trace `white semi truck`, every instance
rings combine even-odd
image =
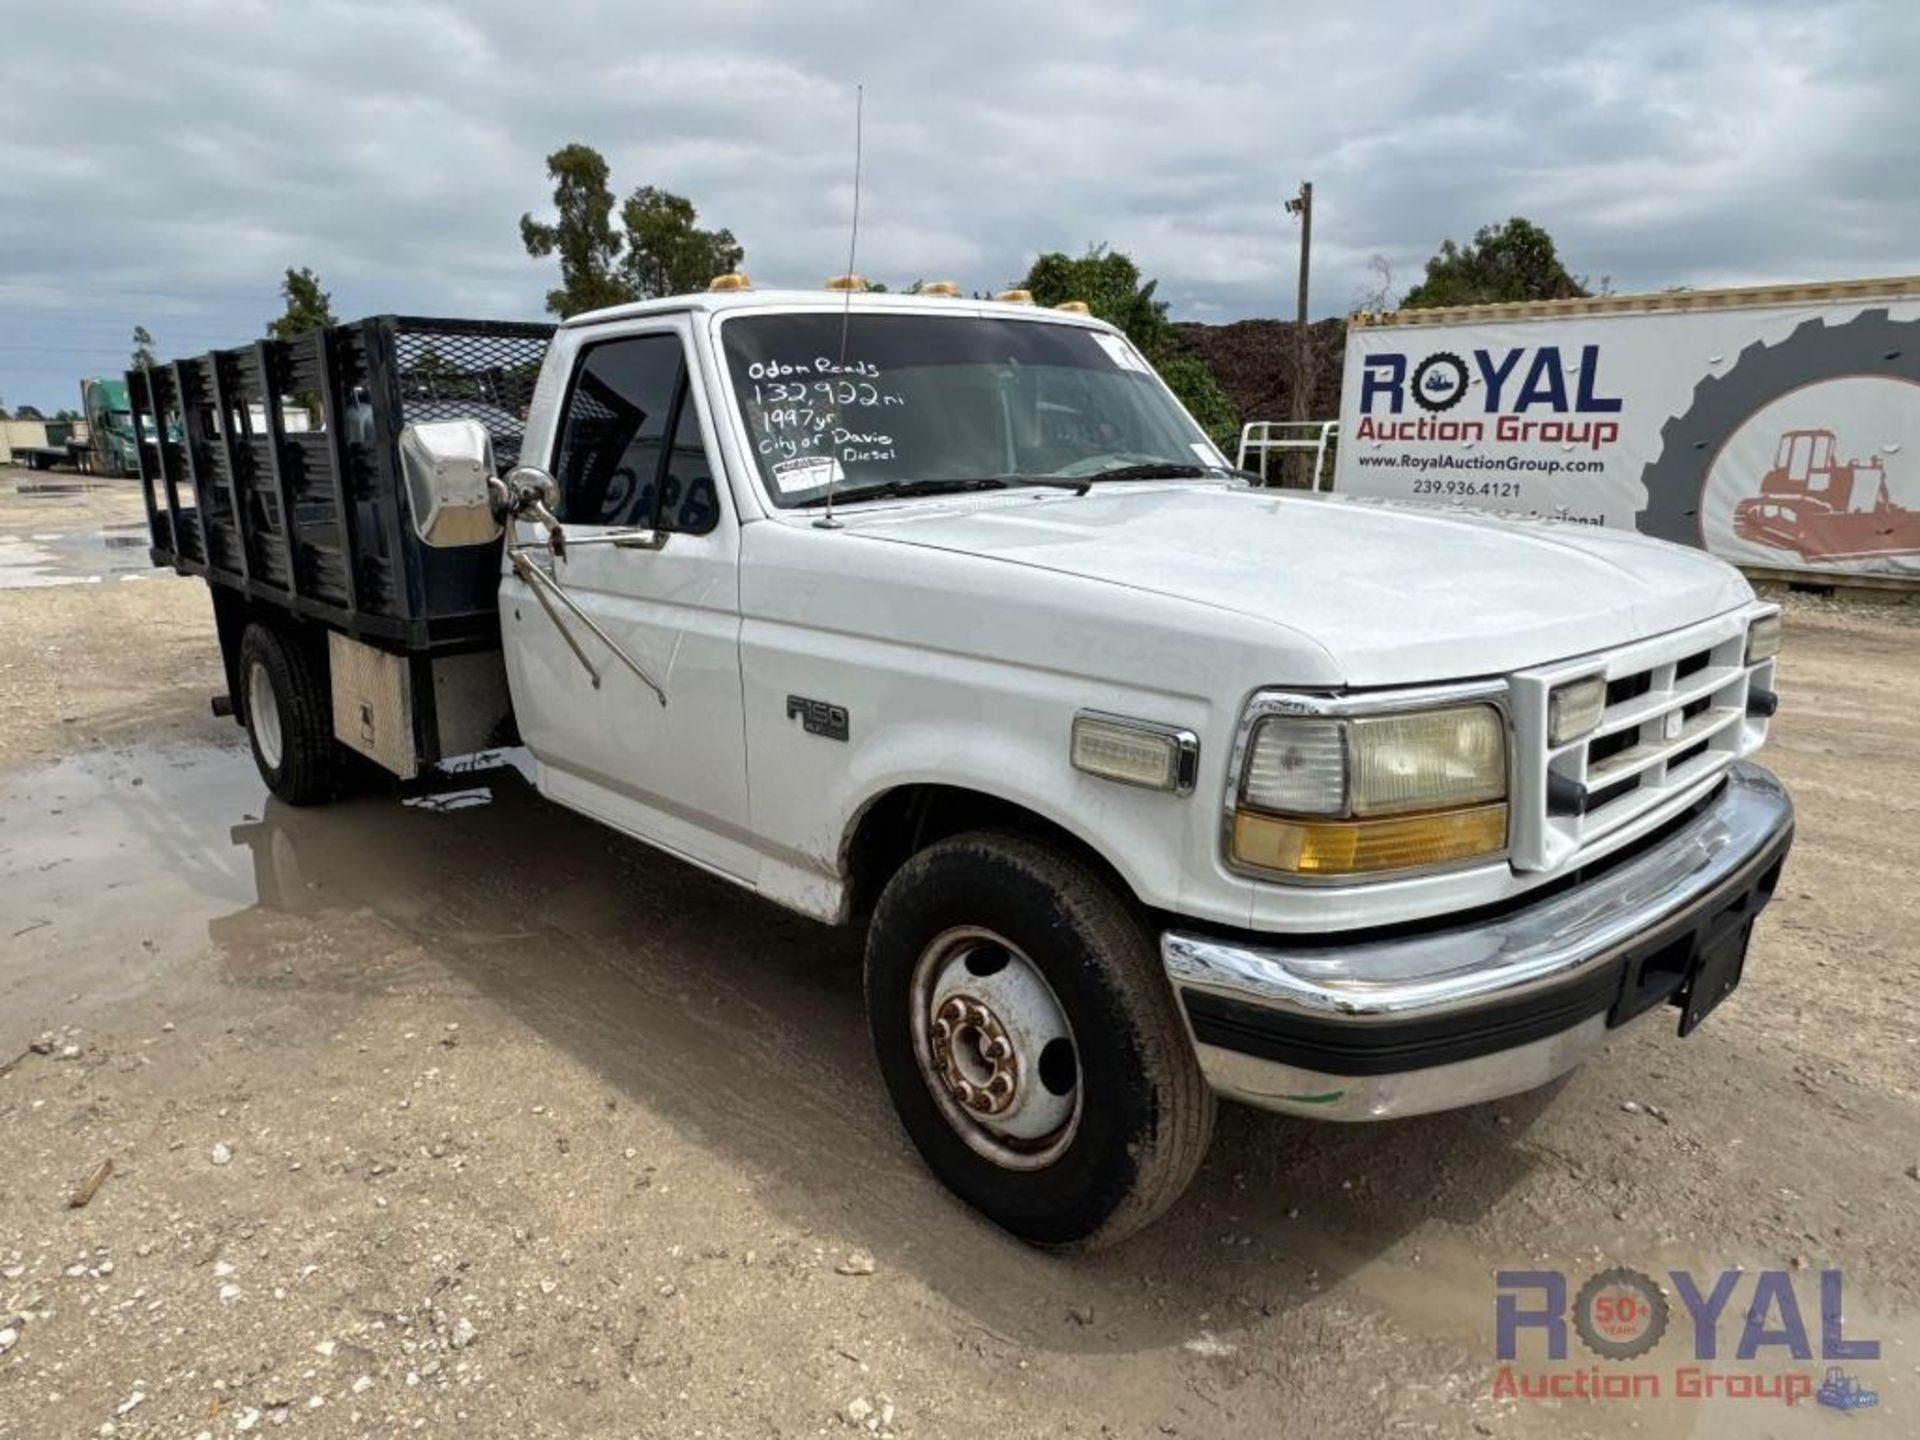
[[[209,579],[231,697],[267,786],[291,803],[324,802],[367,759],[405,777],[488,745],[521,743],[544,796],[823,923],[865,925],[867,1014],[883,1080],[912,1140],[941,1180],[1009,1231],[1043,1245],[1104,1244],[1153,1219],[1176,1199],[1206,1151],[1217,1096],[1334,1122],[1414,1115],[1521,1092],[1568,1070],[1637,1016],[1675,1010],[1684,1035],[1732,990],[1792,839],[1792,806],[1778,781],[1751,762],[1775,710],[1780,613],[1711,556],[1631,534],[1263,490],[1233,471],[1122,334],[1082,313],[929,293],[761,292],[730,276],[712,290],[579,316],[557,328],[383,317],[135,375],[134,403],[166,437],[146,475],[155,561]],[[300,394],[322,423],[296,434],[281,419]]]

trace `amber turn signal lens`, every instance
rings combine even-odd
[[[1508,808],[1504,802],[1424,814],[1361,820],[1318,820],[1286,819],[1243,809],[1234,816],[1232,835],[1233,857],[1243,865],[1281,873],[1323,877],[1422,868],[1499,853],[1507,844]]]

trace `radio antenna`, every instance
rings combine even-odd
[[[853,204],[844,295],[837,375],[844,375],[849,333],[853,278],[855,273],[861,190],[864,86],[860,83],[856,88],[856,125],[853,182]],[[834,485],[840,469],[838,457],[830,452],[827,488],[823,516],[816,524],[818,528],[829,529],[843,528],[833,514]]]

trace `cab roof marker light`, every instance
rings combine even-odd
[[[1031,292],[1025,289],[1014,288],[1001,291],[995,294],[993,298],[997,301],[1005,303],[1031,305],[1035,303]]]
[[[823,283],[826,290],[838,292],[867,292],[870,288],[868,280],[863,276],[856,274],[845,274],[830,277]]]
[[[743,272],[730,272],[713,277],[708,286],[708,291],[719,293],[745,291],[753,289],[750,277]]]
[[[956,298],[963,294],[958,283],[950,280],[936,280],[922,284],[918,293],[925,296]]]
[[[1090,307],[1085,301],[1077,300],[1066,300],[1051,307],[1059,312],[1080,315],[1090,315]]]

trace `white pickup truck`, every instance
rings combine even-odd
[[[1327,1121],[1406,1116],[1508,1096],[1561,1075],[1640,1014],[1672,1005],[1684,1036],[1732,989],[1791,842],[1792,806],[1778,781],[1750,762],[1774,713],[1781,616],[1717,559],[1631,534],[1258,488],[1232,469],[1121,334],[1084,314],[940,293],[762,292],[731,276],[716,290],[578,316],[553,332],[523,405],[506,393],[534,364],[460,359],[449,341],[380,343],[371,320],[279,355],[267,343],[135,376],[136,404],[188,423],[146,478],[158,562],[210,578],[233,699],[268,787],[295,803],[330,797],[355,750],[409,776],[443,757],[518,738],[547,797],[820,922],[867,926],[866,1000],[880,1072],[911,1139],[944,1183],[1009,1231],[1043,1245],[1104,1244],[1145,1224],[1178,1198],[1206,1150],[1218,1096]],[[349,423],[255,436],[235,394],[278,405],[303,386]],[[454,410],[418,419],[428,390]]]

